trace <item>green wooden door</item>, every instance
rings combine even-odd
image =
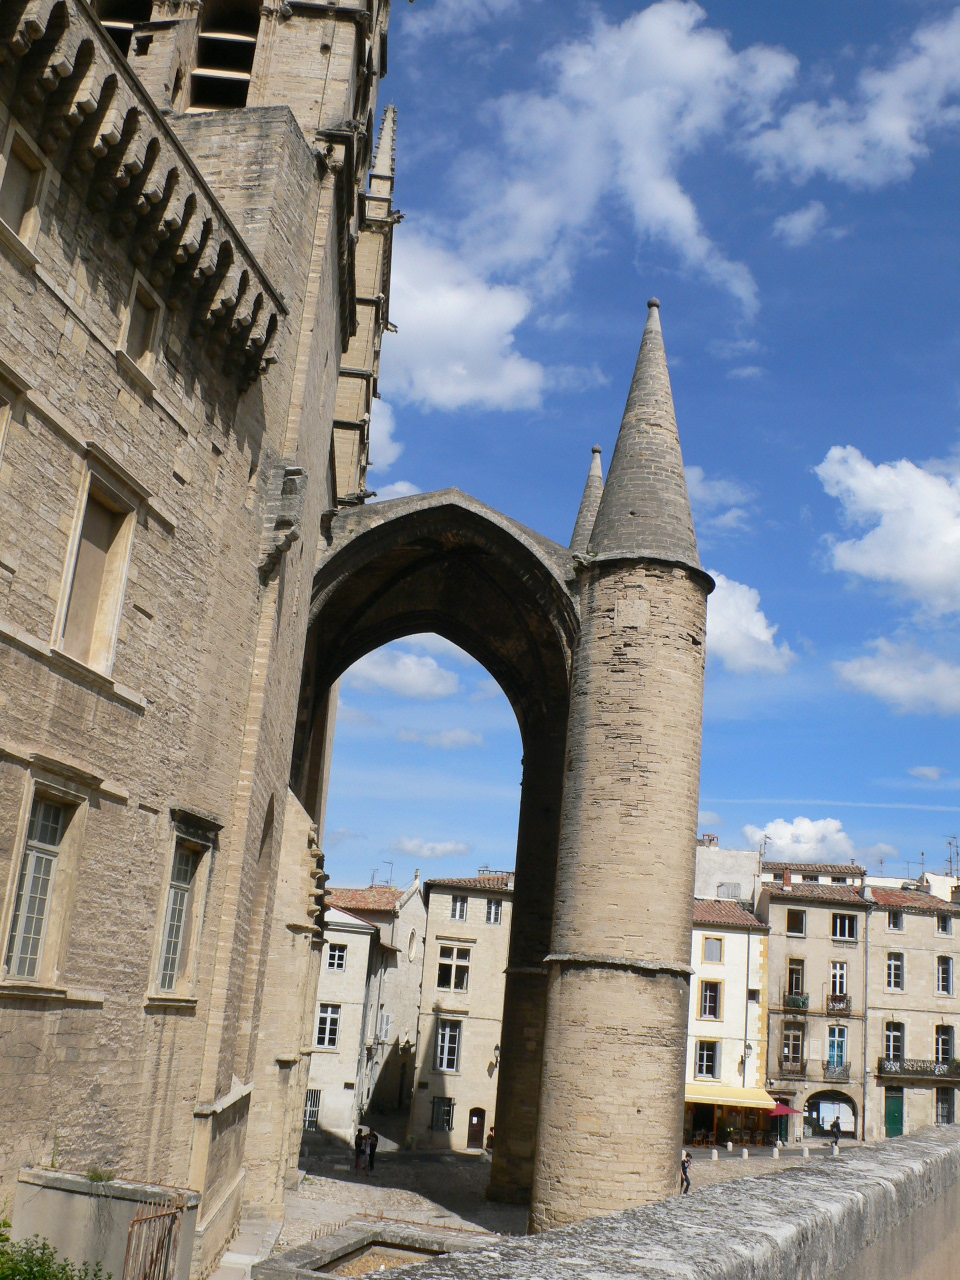
[[[903,1094],[902,1089],[896,1089],[886,1088],[885,1093],[885,1133],[887,1138],[892,1138],[902,1136],[903,1130]]]

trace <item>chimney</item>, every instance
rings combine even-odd
[[[784,889],[790,889],[792,885],[792,875],[790,869],[785,867],[784,874],[783,885]]]

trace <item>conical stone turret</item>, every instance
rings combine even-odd
[[[659,314],[659,300],[651,299],[642,341],[613,457],[589,545],[589,553],[600,559],[656,559],[700,569]]]
[[[601,447],[595,444],[592,451],[592,459],[579,510],[570,544],[570,550],[576,554],[586,553],[603,492],[603,480],[601,462]]]

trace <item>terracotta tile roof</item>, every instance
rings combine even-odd
[[[754,915],[735,901],[729,900],[695,899],[693,911],[693,926],[708,925],[746,929],[756,931],[768,931],[768,926],[764,924]]]
[[[502,892],[512,891],[512,875],[505,873],[466,878],[434,879],[426,882],[426,889],[429,894],[430,888],[458,888],[478,890],[488,890]]]
[[[881,907],[894,908],[927,915],[942,914],[960,917],[960,904],[953,904],[923,891],[875,887],[870,891],[876,903]]]
[[[350,911],[392,912],[403,895],[403,890],[394,886],[377,884],[361,888],[332,888],[327,890],[327,902],[331,905]]]
[[[866,875],[866,869],[860,865],[843,864],[802,863],[770,861],[764,860],[761,865],[764,873],[780,872],[788,870],[797,875],[808,874],[822,874],[856,876]]]
[[[868,905],[860,893],[849,885],[826,885],[810,883],[794,880],[790,889],[778,883],[764,882],[762,888],[773,899],[842,904],[864,907]]]

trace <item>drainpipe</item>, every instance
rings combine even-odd
[[[747,934],[746,979],[744,1015],[745,1013],[743,1053],[743,1087],[746,1088],[746,1081],[748,1057],[747,1051],[749,1042],[749,994],[751,938],[751,931],[748,927]]]

